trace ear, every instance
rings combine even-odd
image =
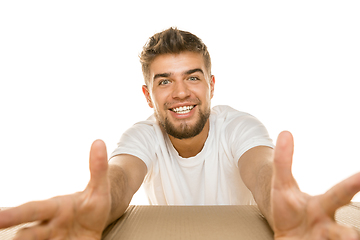
[[[211,95],[211,100],[213,98],[214,94],[215,79],[215,76],[213,75],[211,75],[210,83]]]
[[[142,86],[142,91],[145,97],[150,108],[153,108],[153,104],[152,103],[150,94],[147,86],[145,85]]]

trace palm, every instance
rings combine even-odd
[[[323,227],[334,222],[334,219],[326,214],[323,210],[319,200],[319,196],[312,197],[295,189],[291,191],[285,196],[276,190],[274,192],[273,202],[281,202],[281,204],[274,204],[273,213],[276,229],[275,239],[302,239],[306,240],[313,239],[323,239],[324,235]]]
[[[90,191],[86,190],[84,192],[72,195],[57,197],[51,200],[55,202],[57,210],[55,211],[55,215],[49,220],[46,223],[52,231],[51,235],[57,236],[64,239],[84,239],[88,240],[93,239],[100,239],[102,230],[104,229],[104,225],[107,219],[109,210],[105,198],[92,194]]]
[[[106,223],[110,211],[111,201],[109,182],[107,175],[107,162],[106,149],[104,143],[100,141],[95,141],[92,146],[90,154],[90,165],[91,179],[86,189],[82,192],[69,195],[56,197],[45,201],[37,202],[30,202],[16,208],[1,212],[0,217],[0,228],[16,225],[22,223],[36,221],[40,221],[40,223],[32,227],[20,230],[16,236],[20,239],[70,239],[99,240]]]
[[[291,172],[291,168],[293,151],[293,140],[290,133],[281,133],[279,137],[275,151],[274,162],[274,175],[272,185],[271,196],[272,214],[274,225],[275,239],[280,240],[286,240],[337,239],[359,239],[356,231],[350,228],[337,224],[334,219],[335,211],[340,207],[350,202],[352,197],[360,190],[360,174],[355,175],[336,185],[323,195],[311,196],[305,193],[301,192]]]

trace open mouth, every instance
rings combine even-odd
[[[178,114],[185,114],[190,112],[195,106],[196,105],[191,105],[193,106],[184,106],[176,108],[169,109],[172,111]]]

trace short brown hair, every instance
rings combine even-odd
[[[143,48],[143,50],[140,55],[140,60],[144,77],[145,83],[147,84],[149,80],[150,66],[154,59],[161,54],[165,54],[170,53],[175,54],[187,51],[199,53],[203,55],[206,69],[207,73],[211,76],[211,58],[206,46],[200,38],[189,32],[179,30],[176,28],[169,28],[150,37],[148,41]]]

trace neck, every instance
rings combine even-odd
[[[173,138],[175,137],[169,135],[170,140],[177,151],[181,157],[186,158],[192,157],[197,155],[203,148],[209,133],[209,119],[208,119],[202,131],[196,136],[191,138],[185,139],[181,139]]]

